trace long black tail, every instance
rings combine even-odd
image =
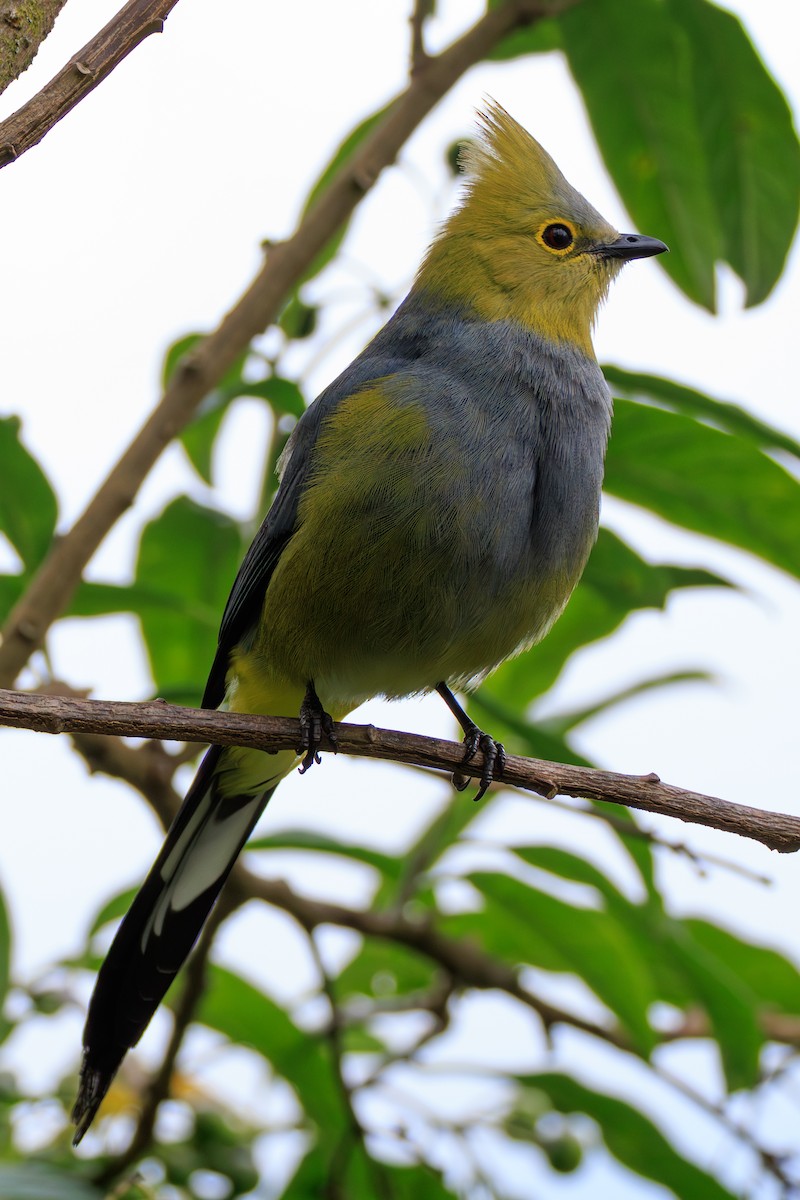
[[[197,939],[237,857],[284,772],[275,770],[276,758],[257,752],[248,752],[268,765],[258,786],[249,778],[242,794],[226,794],[240,772],[231,752],[213,746],[207,753],[166,838],[163,848],[119,929],[97,979],[86,1022],[79,1091],[72,1115],[76,1128],[73,1144],[77,1145],[88,1128],[127,1050],[136,1044]]]

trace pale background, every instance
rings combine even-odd
[[[156,401],[163,349],[185,331],[211,329],[261,265],[260,240],[289,234],[308,189],[346,132],[404,86],[408,67],[408,0],[273,5],[178,3],[161,37],[151,37],[43,141],[0,175],[3,245],[0,293],[4,385],[0,413],[22,413],[24,439],[58,487],[62,529],[69,527]],[[631,772],[655,770],[666,780],[749,804],[799,811],[797,744],[799,587],[785,576],[708,540],[692,539],[617,502],[606,502],[603,518],[649,558],[706,565],[741,584],[738,593],[679,593],[664,613],[637,615],[616,638],[581,655],[559,687],[559,705],[578,705],[656,672],[697,666],[715,673],[718,684],[685,686],[626,705],[581,730],[580,747],[604,766]],[[341,266],[313,283],[308,298],[345,297],[313,344],[297,350],[291,363],[310,397],[335,375],[378,325],[362,283],[367,278],[400,299],[434,227],[455,197],[440,151],[469,130],[481,98],[491,94],[544,143],[572,182],[622,230],[631,227],[595,150],[581,102],[559,55],[474,68],[430,116],[358,212]],[[12,907],[17,977],[34,980],[50,961],[80,949],[89,920],[105,896],[144,877],[161,835],[144,804],[121,785],[88,774],[65,740],[7,730],[4,734],[0,880]],[[600,359],[671,376],[737,403],[800,437],[796,357],[800,280],[796,247],[788,272],[769,302],[746,313],[738,280],[722,272],[717,319],[688,304],[653,260],[630,265],[613,291],[595,339]],[[771,876],[773,887],[759,886],[721,869],[702,877],[682,858],[664,854],[660,869],[674,912],[706,913],[800,960],[798,863],[718,833],[645,818],[648,827]],[[306,824],[396,849],[444,793],[445,784],[386,767],[326,759],[322,768],[283,784],[261,829]],[[260,408],[244,403],[218,458],[219,493],[203,488],[178,448],[170,448],[89,568],[95,579],[125,579],[141,523],[179,491],[250,514],[265,423]],[[55,674],[106,699],[148,696],[150,686],[131,620],[112,618],[59,625],[50,639]],[[222,937],[219,952],[280,998],[297,996],[314,981],[310,965],[280,914],[247,911]],[[790,0],[738,0],[725,6],[741,14],[761,54],[797,109],[800,59],[800,8]],[[513,1007],[487,995],[476,1000],[453,1033],[488,1062],[539,1063],[540,1043]],[[2,117],[31,95],[117,10],[116,0],[68,5],[30,71],[0,101]],[[78,1011],[33,1027],[4,1046],[5,1061],[36,1087],[74,1063],[81,1021]],[[508,799],[491,823],[491,835],[558,841],[607,858],[614,851],[600,829],[566,821],[526,799]],[[678,1144],[740,1187],[753,1166],[745,1151],[733,1151],[705,1121],[654,1095],[653,1106]],[[453,732],[440,701],[368,706],[371,721],[433,733]],[[280,863],[305,890],[359,900],[370,879],[344,870],[301,874],[302,856],[284,856]],[[449,0],[427,33],[434,52],[480,15],[481,3]],[[743,1119],[800,1149],[795,1111],[777,1099],[767,1112],[743,1110]],[[714,1096],[719,1068],[702,1046],[674,1052],[670,1062]],[[601,1056],[566,1038],[560,1052],[597,1086],[625,1088],[623,1078],[609,1079]],[[534,1168],[523,1150],[503,1163],[509,1186],[526,1194]],[[602,1195],[603,1171],[563,1181],[564,1195]],[[615,1196],[660,1195],[660,1189],[612,1175]],[[266,1104],[255,1080],[237,1092],[246,1108]],[[331,955],[351,944],[343,936],[331,939]],[[14,561],[0,538],[0,564]]]

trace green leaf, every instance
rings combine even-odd
[[[780,277],[796,229],[800,196],[800,148],[787,101],[762,62],[737,16],[704,0],[667,0],[666,8],[685,33],[689,49],[698,125],[708,165],[708,175],[723,243],[723,256],[746,285],[748,307],[764,300]]]
[[[181,430],[180,439],[188,458],[202,480],[210,486],[214,483],[212,470],[213,454],[219,432],[227,414],[229,402],[234,399],[233,393],[227,392],[223,394],[218,388],[211,394],[217,403],[216,407],[198,412],[192,421]]]
[[[703,586],[725,586],[725,581],[707,571],[663,564],[649,564],[609,530],[601,530],[583,576],[564,613],[545,639],[531,650],[503,665],[481,688],[480,695],[485,693],[503,700],[519,710],[552,686],[568,658],[580,648],[611,634],[631,612],[647,608],[664,608],[671,591],[680,588]],[[622,416],[620,438],[623,447],[617,451],[624,463],[631,452],[625,449],[626,426],[635,423]],[[607,482],[613,491],[615,481],[611,470],[607,469]],[[611,446],[617,436],[616,422]]]
[[[763,301],[781,274],[797,222],[800,193],[800,152],[788,105],[735,16],[703,0],[639,0],[633,21],[628,0],[595,0],[590,6],[579,6],[559,17],[563,43],[573,75],[583,94],[600,149],[630,213],[641,230],[663,238],[673,249],[660,263],[689,297],[714,311],[714,263],[726,260],[745,282],[749,306]],[[597,45],[614,46],[613,54],[596,54]]]
[[[593,0],[592,4],[573,7],[558,18],[569,67],[581,91],[601,153],[638,230],[665,240],[673,252],[659,261],[687,296],[713,312],[715,305],[714,265],[723,250],[718,218],[709,183],[706,149],[700,133],[693,73],[694,57],[686,36],[661,0],[638,0],[632,17],[630,0]]]
[[[130,613],[158,620],[178,614],[187,615],[193,620],[205,624],[211,619],[209,604],[203,599],[182,598],[173,592],[164,592],[134,583],[122,585],[82,580],[65,611],[64,616],[87,618],[122,613]],[[10,607],[20,596],[29,577],[21,575],[0,576],[0,612],[6,604]],[[221,608],[216,615],[216,626],[221,615]]]
[[[136,586],[165,598],[174,598],[174,613],[142,608],[140,619],[157,692],[190,703],[196,703],[206,671],[213,659],[220,617],[243,552],[241,536],[235,523],[223,513],[203,507],[185,497],[180,497],[167,506],[161,515],[146,526],[142,532],[136,569]]]
[[[394,883],[387,882],[376,895],[373,907],[378,909],[393,906],[399,898],[405,899],[413,895],[417,900],[422,900],[421,891],[427,883],[427,872],[440,856],[453,845],[470,823],[482,815],[485,807],[473,804],[468,792],[451,794],[443,808],[436,812],[398,862],[399,871]]]
[[[766,451],[782,450],[800,460],[800,443],[789,435],[761,421],[740,406],[714,398],[668,379],[647,374],[628,371],[619,367],[605,364],[602,371],[615,394],[622,394],[632,399],[644,399],[671,410],[709,423],[724,431],[739,437]]]
[[[485,686],[469,697],[469,710],[473,717],[482,715],[490,720],[479,722],[484,729],[488,723],[494,736],[510,750],[542,759],[590,767],[595,765],[577,752],[554,727],[553,720],[537,721],[519,716],[515,701],[498,700]],[[629,825],[630,835],[618,829],[608,828],[616,836],[638,870],[648,893],[650,903],[660,909],[660,897],[655,884],[652,846],[637,834],[636,820],[629,810],[593,800],[589,805],[600,813],[612,812],[617,826]]]
[[[650,691],[663,689],[664,687],[691,682],[709,682],[714,678],[709,673],[700,671],[682,671],[664,673],[644,679],[633,685],[618,690],[589,705],[554,715],[540,722],[540,727],[561,737],[585,722],[602,713],[608,712],[611,708],[636,698]]]
[[[383,121],[393,106],[394,101],[361,121],[342,142],[327,165],[310,190],[302,211],[301,219],[305,217],[336,175],[340,172],[377,125]],[[340,227],[318,254],[304,273],[300,282],[304,282],[318,274],[335,256],[346,235],[349,225],[349,218]]]
[[[795,965],[775,950],[743,941],[739,936],[724,928],[699,919],[685,919],[680,923],[689,930],[693,941],[740,979],[745,982],[752,993],[767,1007],[793,1015],[800,1013],[800,973]]]
[[[591,862],[571,852],[548,846],[512,846],[513,852],[530,865],[569,880],[594,887],[603,897],[607,911],[625,928],[627,935],[636,941],[636,952],[656,980],[658,996],[663,996],[651,951],[653,943],[659,940],[663,919],[660,903],[653,899],[652,856],[646,843],[632,833],[630,837],[619,834],[623,847],[629,852],[634,865],[638,868],[648,894],[647,902],[633,904],[617,889],[616,885]],[[633,828],[635,823],[629,813],[624,816]]]
[[[295,1173],[286,1188],[281,1194],[281,1200],[309,1200],[313,1197],[323,1197],[330,1182],[330,1166],[327,1156],[323,1154],[318,1146],[314,1146],[302,1159]]]
[[[665,947],[671,939],[672,922],[664,913],[660,895],[655,889],[652,877],[652,853],[646,843],[639,839],[620,834],[620,840],[639,870],[648,893],[645,903],[632,903],[617,889],[616,885],[591,862],[571,852],[547,846],[514,846],[512,851],[530,865],[568,880],[594,887],[603,897],[609,917],[623,927],[643,968],[649,976],[653,990],[651,1000],[658,998],[679,1007],[686,1007],[697,1002],[697,991],[687,984],[685,973],[677,969]]]
[[[371,938],[364,942],[357,954],[340,973],[336,981],[337,994],[343,999],[353,995],[376,997],[400,995],[426,990],[432,986],[437,972],[435,965],[427,957],[401,945],[376,938]]]
[[[647,1019],[649,1006],[660,997],[629,932],[607,912],[577,907],[501,873],[477,872],[467,876],[480,892],[514,921],[514,928],[521,936],[510,962],[528,963],[552,970],[567,970],[581,978],[624,1024],[638,1049],[646,1053],[654,1046],[655,1037]],[[497,948],[487,944],[489,953],[497,953]],[[507,941],[504,956],[509,957]]]
[[[507,701],[499,699],[484,685],[480,690],[469,697],[469,712],[473,717],[482,715],[481,726],[489,725],[496,740],[501,741],[507,750],[531,757],[589,767],[595,765],[572,748],[565,739],[554,730],[549,722],[540,722],[526,716],[519,716],[519,704],[525,703],[510,693]]]
[[[560,29],[557,19],[538,19],[527,25],[522,25],[508,34],[492,48],[486,57],[487,61],[507,61],[527,55],[549,52],[563,48]],[[496,8],[506,0],[490,0],[489,9]]]
[[[533,867],[554,874],[559,877],[595,888],[612,907],[621,905],[626,909],[632,907],[616,886],[601,870],[588,860],[568,851],[546,845],[520,846],[512,846],[514,854]]]
[[[205,483],[212,484],[211,467],[214,444],[225,415],[231,402],[239,396],[246,383],[243,374],[250,352],[248,348],[239,354],[214,388],[205,395],[197,408],[193,419],[180,431],[180,439],[192,464]],[[190,334],[180,339],[169,348],[165,357],[163,372],[165,386],[181,359],[203,340],[203,335]]]
[[[165,354],[162,366],[162,387],[166,388],[181,360],[203,341],[205,336],[203,333],[196,332],[184,335],[169,346]]]
[[[385,1179],[388,1186],[383,1194],[389,1196],[394,1200],[456,1200],[461,1194],[446,1188],[439,1173],[423,1163],[412,1167],[404,1167],[383,1163],[379,1163],[380,1174]],[[363,1192],[350,1194],[364,1196],[381,1194],[377,1192]]]
[[[45,556],[52,542],[58,515],[56,496],[42,469],[19,439],[21,425],[18,417],[11,416],[0,420],[0,531],[5,534],[27,568],[35,568]]]
[[[218,434],[230,406],[238,399],[248,397],[266,401],[276,421],[286,414],[299,418],[305,409],[304,398],[297,383],[283,378],[271,376],[262,380],[249,381],[232,375],[209,394],[202,403],[195,418],[183,431],[181,437],[188,456],[205,482],[212,483],[212,458]]]
[[[36,1162],[13,1164],[0,1164],[0,1195],[5,1200],[77,1200],[102,1200],[103,1193],[85,1180],[66,1170]]]
[[[0,574],[0,625],[5,621],[6,617],[25,589],[30,577],[22,574]]]
[[[285,415],[290,415],[299,419],[305,410],[306,406],[302,391],[296,382],[277,376],[271,376],[263,380],[245,384],[240,393],[245,396],[259,397],[267,401],[277,417]]]
[[[306,830],[293,830],[289,829],[276,832],[267,836],[248,840],[247,851],[300,850],[331,854],[354,860],[372,866],[383,876],[393,879],[398,877],[400,870],[400,863],[398,859],[357,843],[342,841],[338,839]]]
[[[237,398],[249,396],[267,400],[277,418],[288,412],[299,418],[306,406],[297,383],[271,376],[262,380],[246,378],[245,371],[253,352],[248,348],[241,352],[217,384],[203,399],[192,421],[182,430],[180,437],[189,458],[203,480],[210,484],[212,480],[212,458],[217,436],[229,407]],[[162,373],[164,387],[168,384],[181,360],[203,341],[204,335],[193,333],[183,336],[170,346],[165,355]],[[295,299],[294,319],[296,325],[302,315],[296,307],[300,302]]]
[[[800,483],[752,444],[679,414],[621,399],[615,406],[615,416],[606,465],[605,487],[609,493],[651,510],[671,522],[747,550],[794,575],[800,575],[800,552],[797,534],[800,523]]]
[[[118,893],[102,905],[91,922],[87,936],[87,949],[89,943],[100,929],[105,925],[112,921],[118,920],[125,916],[139,890],[138,885]]]
[[[713,1177],[677,1153],[657,1127],[639,1110],[625,1102],[589,1088],[569,1077],[555,1073],[542,1073],[518,1077],[522,1086],[545,1092],[556,1110],[564,1114],[583,1113],[594,1119],[599,1126],[609,1152],[622,1164],[635,1173],[670,1189],[679,1200],[697,1197],[703,1200],[735,1200],[734,1196]]]
[[[684,923],[673,921],[669,927],[668,953],[675,968],[683,973],[709,1018],[720,1052],[729,1091],[754,1087],[759,1079],[759,1055],[765,1040],[758,1023],[754,993],[749,984],[707,949],[695,940]]]
[[[219,966],[211,965],[207,968],[209,984],[199,1007],[197,1020],[223,1034],[231,1041],[250,1048],[261,1054],[294,1089],[304,1110],[317,1125],[321,1136],[334,1139],[339,1135],[346,1120],[340,1088],[337,1082],[328,1044],[315,1033],[306,1033],[298,1028],[283,1009],[254,986],[237,975]]]
[[[372,1054],[384,1054],[388,1053],[386,1043],[380,1039],[373,1033],[360,1026],[348,1025],[341,1032],[342,1047],[345,1053]]]
[[[378,1161],[370,1157],[362,1143],[351,1135],[351,1140],[338,1148],[335,1169],[328,1156],[316,1146],[306,1155],[282,1196],[284,1200],[313,1200],[331,1194],[332,1177],[337,1183],[337,1195],[348,1200],[370,1200],[374,1197],[385,1197],[394,1200],[456,1200],[457,1194],[445,1188],[439,1173],[424,1163],[407,1168]]]
[[[278,318],[277,324],[289,339],[301,339],[311,336],[316,329],[319,309],[303,302],[295,290],[284,306]]]
[[[172,592],[160,592],[154,589],[136,584],[120,585],[85,581],[79,586],[65,614],[77,617],[92,617],[117,613],[133,613],[137,615],[147,615],[156,619],[166,616],[172,616],[181,611],[191,614],[193,619],[204,620],[208,619],[208,606],[204,603],[196,603],[187,598],[187,605],[181,607],[179,598]]]

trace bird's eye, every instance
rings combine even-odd
[[[548,248],[558,251],[563,251],[569,248],[574,242],[574,236],[572,231],[566,224],[560,223],[551,223],[544,228],[541,233],[541,240]]]

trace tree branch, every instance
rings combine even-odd
[[[426,19],[431,13],[431,0],[414,0],[413,10],[410,18],[411,34],[411,77],[423,70],[428,59],[424,41],[424,24]]]
[[[60,120],[113,71],[116,66],[151,33],[162,32],[164,21],[178,0],[129,0],[110,22],[88,43],[70,59],[57,75],[35,96],[0,124],[0,169],[15,161],[28,150],[39,143]]]
[[[0,94],[29,67],[43,42],[52,30],[56,17],[67,0],[31,0],[23,5],[17,0],[0,0]]]
[[[620,1048],[630,1048],[628,1037],[612,1026],[604,1027],[541,999],[523,986],[515,968],[485,952],[474,942],[450,937],[442,933],[428,920],[413,920],[398,912],[354,909],[332,902],[302,896],[282,880],[259,877],[238,864],[226,886],[235,894],[237,906],[249,899],[259,899],[289,913],[307,931],[328,924],[351,929],[365,936],[394,942],[415,950],[443,967],[450,978],[466,986],[484,990],[502,990],[536,1013],[547,1031],[557,1024],[564,1024],[595,1036]]]
[[[299,722],[295,719],[184,708],[161,701],[134,703],[99,701],[0,690],[0,724],[53,733],[109,734],[248,747],[265,750],[293,749],[300,743]],[[587,798],[656,813],[751,838],[772,849],[786,853],[800,850],[800,817],[748,807],[664,783],[654,774],[635,776],[509,755],[503,773],[503,783],[552,798],[558,795]],[[344,723],[335,726],[340,750],[346,754],[399,762],[480,777],[482,756],[465,765],[462,744],[421,736]]]
[[[448,49],[425,64],[301,221],[294,234],[285,242],[271,247],[261,272],[220,325],[179,364],[161,400],[70,531],[55,544],[6,621],[0,642],[0,685],[11,686],[32,652],[41,645],[48,628],[70,602],[85,566],[113,525],[134,502],[138,489],[164,448],[191,418],[198,404],[251,341],[273,321],[286,295],[359,202],[425,116],[463,74],[513,29],[571,6],[576,0],[508,0],[493,8]]]

